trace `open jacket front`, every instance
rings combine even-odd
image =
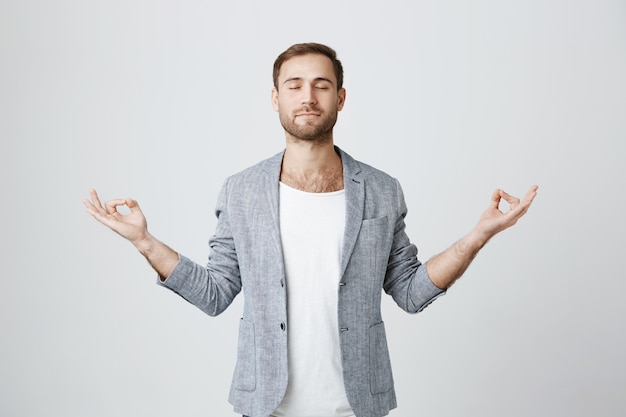
[[[164,282],[158,281],[210,315],[217,315],[226,309],[242,289],[245,295],[243,315],[240,322],[237,360],[229,398],[236,412],[253,417],[267,417],[278,407],[285,393],[288,380],[287,334],[289,327],[285,276],[279,226],[279,179],[284,151],[227,179],[219,195],[216,210],[218,221],[215,235],[208,241],[211,249],[207,267],[201,266],[182,256],[176,268]],[[381,315],[381,289],[388,293],[403,310],[412,313],[419,312],[444,292],[432,284],[425,267],[417,258],[417,250],[405,233],[406,206],[401,188],[397,180],[382,172],[355,160],[337,147],[343,163],[346,206],[346,223],[341,265],[341,275],[338,281],[338,315],[343,372],[347,398],[357,417],[381,417],[397,405],[384,327]]]

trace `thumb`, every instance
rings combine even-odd
[[[136,200],[129,198],[127,198],[125,202],[128,208],[132,211],[140,211],[139,205],[138,204]]]

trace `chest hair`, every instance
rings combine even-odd
[[[344,188],[343,174],[342,170],[334,170],[326,172],[322,172],[312,175],[297,175],[292,171],[285,169],[281,173],[279,180],[290,187],[303,191],[313,193],[322,193],[338,191]]]

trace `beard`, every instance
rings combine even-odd
[[[279,113],[280,122],[285,131],[294,138],[305,141],[317,141],[322,142],[328,140],[337,120],[338,112],[337,107],[330,112],[323,112],[315,107],[307,107],[293,112],[291,114]],[[320,114],[320,116],[311,120],[305,120],[305,124],[296,124],[296,114],[303,112],[314,112]]]

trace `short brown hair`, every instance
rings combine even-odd
[[[278,78],[281,67],[285,61],[294,57],[309,54],[320,54],[326,56],[331,60],[337,81],[337,90],[341,89],[343,84],[343,70],[342,63],[337,58],[335,50],[325,45],[317,43],[299,43],[291,46],[277,57],[274,63],[273,70],[273,83],[275,88],[278,89]]]

